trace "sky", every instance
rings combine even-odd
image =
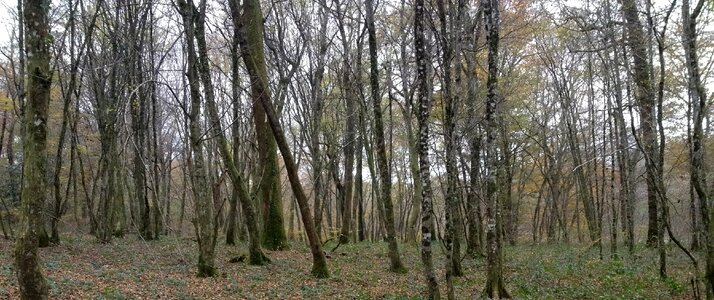
[[[0,0],[0,46],[5,46],[10,42],[10,38],[11,30],[14,20],[13,16],[15,12],[16,6],[16,1],[10,0]]]

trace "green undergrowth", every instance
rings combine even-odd
[[[652,249],[638,248],[633,257],[624,252],[618,254],[619,259],[612,259],[606,250],[601,260],[598,249],[559,244],[554,245],[519,246],[506,248],[507,283],[517,298],[536,299],[653,299],[691,298],[691,288],[687,284],[694,274],[690,263],[678,249],[669,249],[668,262],[669,276],[665,281],[659,278],[658,254]]]
[[[252,266],[245,263],[228,263],[231,258],[247,254],[247,246],[242,243],[232,247],[218,242],[216,264],[218,276],[211,278],[195,278],[196,244],[192,238],[163,237],[156,241],[144,241],[131,234],[107,244],[99,244],[89,235],[64,235],[62,245],[42,249],[43,269],[48,276],[51,297],[56,298],[130,299],[162,298],[179,299],[421,299],[424,284],[420,250],[416,244],[399,244],[406,273],[390,273],[386,243],[365,242],[342,244],[334,250],[336,243],[330,240],[322,247],[327,254],[331,278],[317,279],[310,276],[311,256],[305,241],[291,241],[288,251],[264,251],[272,262],[265,266]],[[518,299],[692,299],[691,281],[695,273],[685,256],[673,248],[668,250],[668,278],[662,281],[658,275],[658,258],[656,250],[638,247],[634,256],[621,252],[618,259],[612,259],[606,249],[602,261],[597,250],[578,245],[554,244],[507,246],[504,253],[505,283],[512,295]],[[474,299],[479,297],[484,285],[486,268],[484,258],[465,257],[462,261],[465,276],[453,279],[457,299]],[[18,292],[12,264],[12,251],[0,251],[0,298],[16,298]],[[433,259],[442,294],[445,295],[443,246],[434,242]],[[0,248],[11,249],[13,242],[0,240]]]

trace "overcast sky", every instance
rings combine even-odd
[[[7,46],[10,40],[10,36],[14,20],[14,16],[17,4],[17,1],[13,0],[0,0],[0,47],[3,47]]]

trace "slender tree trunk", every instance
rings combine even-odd
[[[466,210],[468,231],[466,252],[472,256],[483,256],[483,235],[481,205],[482,194],[481,167],[482,135],[480,131],[481,124],[477,123],[479,121],[472,121],[470,125],[471,127],[471,134],[469,138],[470,156],[470,160],[469,185],[467,191],[467,197]],[[473,116],[477,114],[476,109],[478,105],[477,85],[478,81],[475,62],[473,55],[464,55],[467,70],[467,100],[470,105],[469,113]],[[479,3],[475,17],[467,17],[468,27],[474,34],[467,34],[466,43],[467,47],[477,48],[481,35],[482,13],[483,7],[482,3]]]
[[[356,136],[355,131],[357,116],[356,106],[357,102],[354,83],[350,75],[353,72],[350,64],[350,47],[348,38],[345,29],[347,20],[338,0],[336,5],[337,21],[342,42],[343,57],[341,75],[341,86],[343,98],[346,106],[346,116],[343,153],[344,157],[344,177],[342,181],[342,193],[340,193],[338,208],[338,215],[341,219],[340,235],[339,239],[341,243],[349,243],[351,219],[354,177],[353,171],[355,146],[354,144]],[[337,183],[340,178],[335,174]]]
[[[386,150],[384,135],[384,129],[379,89],[379,77],[378,70],[376,33],[374,23],[374,5],[372,0],[365,0],[366,14],[370,59],[370,81],[372,104],[374,119],[374,132],[377,154],[377,160],[380,178],[381,194],[381,204],[384,208],[384,223],[386,231],[386,239],[389,245],[390,271],[401,273],[407,272],[401,261],[397,241],[394,219],[394,212],[391,194],[391,179]]]
[[[644,148],[644,156],[649,157],[646,161],[646,178],[648,194],[648,227],[647,242],[648,246],[655,246],[657,243],[657,228],[658,210],[656,188],[657,166],[653,163],[657,160],[657,143],[655,127],[654,123],[655,119],[654,108],[654,89],[651,81],[650,70],[648,62],[649,58],[646,47],[646,37],[643,31],[643,27],[639,18],[639,14],[635,0],[623,0],[622,9],[626,24],[626,28],[629,47],[631,48],[633,57],[633,62],[634,79],[636,87],[636,98],[640,116],[640,123],[642,134],[642,141]]]
[[[364,206],[363,179],[362,175],[363,161],[363,140],[362,135],[359,135],[357,139],[356,164],[356,171],[354,195],[354,202],[357,207],[357,213],[355,217],[357,218],[357,240],[361,242],[366,239],[365,232],[365,217]],[[359,118],[360,122],[364,122],[364,118],[361,112]]]
[[[619,198],[622,215],[624,219],[622,223],[625,234],[625,242],[630,254],[634,254],[634,186],[632,174],[634,173],[634,162],[631,155],[627,133],[626,124],[623,113],[625,109],[623,102],[622,84],[619,70],[621,56],[619,47],[613,47],[612,67],[605,69],[605,75],[612,78],[612,87],[615,91],[615,106],[613,110],[614,124],[614,128],[617,133],[617,164],[620,174],[619,178],[620,184]],[[605,5],[606,14],[608,22],[612,21],[611,15],[610,2],[606,0]],[[609,40],[616,40],[614,30],[608,29],[607,34]],[[610,61],[609,52],[605,51],[605,60]]]
[[[4,220],[2,217],[2,212],[0,212],[0,226],[3,232],[4,239],[10,239],[11,235],[8,234],[10,229],[12,228],[12,225],[8,219],[9,214],[5,204],[5,199],[0,199],[4,208],[5,208],[6,217]],[[0,158],[2,155],[2,151],[4,143],[5,133],[8,112],[7,110],[3,112],[2,125],[0,125]],[[6,221],[7,223],[7,229],[6,226]]]
[[[414,121],[415,111],[413,108],[413,97],[414,89],[409,81],[410,67],[408,64],[410,59],[409,54],[407,49],[409,32],[406,30],[408,21],[407,12],[406,1],[402,0],[400,8],[401,16],[400,24],[403,31],[401,36],[400,55],[400,71],[402,79],[402,89],[404,93],[409,95],[402,110],[403,114],[405,129],[408,141],[409,159],[409,167],[413,189],[412,204],[408,221],[407,226],[406,242],[417,243],[418,239],[421,211],[421,206],[422,188],[419,170],[418,138],[414,128]]]
[[[231,127],[233,142],[232,152],[234,164],[240,160],[240,121],[241,116],[240,101],[240,84],[239,80],[240,76],[239,55],[239,31],[234,27],[231,49],[231,92],[233,111],[233,118]],[[239,188],[237,184],[233,183],[232,191],[229,206],[226,234],[226,245],[235,245],[237,222],[237,218],[239,195]],[[231,12],[234,19],[238,16],[238,12],[234,8],[235,3],[231,1],[229,4],[231,8]],[[237,23],[238,20],[234,20],[234,24]],[[246,203],[253,205],[250,201]]]
[[[706,242],[707,256],[706,278],[707,298],[714,298],[714,225],[712,221],[714,213],[709,204],[709,191],[706,179],[705,151],[704,147],[705,131],[703,130],[704,120],[707,110],[706,92],[701,79],[697,50],[697,19],[701,12],[705,1],[700,0],[690,14],[690,0],[683,0],[682,6],[683,36],[682,34],[688,78],[689,95],[693,114],[692,119],[693,126],[691,140],[690,175],[691,185],[699,201],[702,220],[702,227],[707,229],[703,238]]]
[[[456,8],[450,1],[448,8],[444,6],[444,1],[438,1],[437,5],[441,27],[441,38],[444,88],[442,93],[444,104],[444,126],[447,184],[445,199],[445,218],[446,222],[445,241],[447,261],[446,270],[447,295],[449,299],[455,298],[452,280],[452,276],[462,276],[459,244],[460,234],[458,229],[459,221],[459,206],[458,173],[456,149],[457,144],[456,129],[456,110],[459,103],[459,92],[454,90],[458,85],[452,76],[453,75],[460,80],[460,38],[461,32],[460,28],[466,1],[459,1]],[[450,17],[447,21],[447,13]],[[452,68],[452,64],[458,67]]]
[[[500,105],[502,99],[499,93],[497,84],[498,76],[498,69],[499,31],[500,25],[498,0],[485,0],[484,12],[488,49],[488,69],[486,111],[486,141],[484,147],[487,153],[485,158],[487,174],[486,187],[486,213],[487,233],[486,237],[487,245],[487,279],[484,294],[491,298],[510,298],[510,295],[506,289],[503,277],[501,248],[502,244],[500,233],[501,229],[500,206],[498,192],[504,192],[499,190],[497,177],[503,173],[503,163],[499,161],[497,150],[498,123],[501,118]]]
[[[27,72],[28,76],[27,85],[28,96],[23,115],[23,133],[22,137],[24,162],[22,181],[21,223],[14,251],[15,267],[21,299],[48,299],[48,285],[42,273],[41,262],[38,253],[38,235],[44,226],[41,217],[44,207],[47,163],[45,154],[47,143],[47,128],[51,83],[52,76],[50,72],[49,31],[50,27],[48,15],[50,5],[49,1],[41,0],[25,0],[23,16],[25,21],[23,25],[26,30]]]
[[[440,299],[440,293],[432,259],[432,247],[433,223],[432,191],[429,167],[430,165],[428,153],[429,143],[429,127],[428,123],[431,107],[431,91],[429,83],[429,66],[430,62],[428,41],[425,36],[425,31],[427,26],[425,13],[425,0],[414,0],[414,43],[417,71],[417,88],[419,108],[418,112],[419,136],[418,148],[419,160],[419,173],[422,186],[421,211],[421,257],[427,289],[427,299]]]
[[[214,205],[210,194],[206,160],[204,158],[204,150],[200,114],[201,101],[199,75],[199,62],[196,56],[195,47],[196,32],[195,23],[205,12],[206,4],[204,0],[199,4],[200,12],[191,0],[177,0],[179,12],[182,15],[188,60],[187,73],[190,95],[189,128],[189,139],[192,155],[190,170],[191,180],[196,211],[196,219],[194,223],[199,249],[198,265],[198,277],[213,277],[216,273],[215,262]]]
[[[327,5],[325,0],[320,0],[320,14],[322,17],[320,23],[320,34],[318,40],[318,51],[317,66],[312,78],[312,94],[311,92],[312,99],[311,124],[312,128],[311,133],[312,170],[313,180],[314,208],[315,226],[318,237],[322,237],[322,211],[323,209],[321,201],[325,194],[323,186],[323,165],[321,153],[320,136],[322,131],[323,97],[322,80],[324,75],[325,65],[325,56],[328,50],[327,31],[327,24],[329,19],[325,13]]]
[[[68,2],[69,10],[69,17],[68,24],[66,29],[70,31],[70,37],[69,52],[71,73],[68,85],[62,90],[63,100],[63,114],[57,151],[55,158],[55,166],[53,180],[53,191],[55,196],[55,200],[51,224],[51,232],[50,241],[55,244],[60,242],[58,228],[58,224],[62,214],[63,201],[60,190],[61,186],[60,181],[60,176],[63,158],[63,153],[70,113],[70,108],[72,97],[75,93],[77,78],[77,69],[81,60],[75,54],[75,9],[76,7],[71,0]],[[0,145],[3,143],[0,140]]]

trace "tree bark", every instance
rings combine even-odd
[[[241,30],[243,30],[240,43],[244,61],[251,80],[251,92],[254,99],[264,110],[273,135],[283,158],[293,192],[297,200],[302,219],[308,238],[313,258],[312,274],[319,278],[329,277],[329,271],[327,267],[326,259],[316,232],[313,219],[309,209],[308,201],[300,182],[297,167],[272,104],[268,86],[268,80],[263,43],[263,28],[261,7],[259,0],[246,0],[243,4],[243,13],[241,17]]]
[[[499,160],[496,143],[498,139],[498,124],[501,118],[501,106],[502,99],[498,89],[498,68],[499,32],[500,25],[498,0],[485,0],[484,10],[485,26],[487,35],[488,53],[488,69],[486,111],[485,119],[486,125],[486,140],[484,146],[486,150],[486,169],[487,173],[486,184],[486,214],[487,232],[486,236],[487,248],[487,279],[484,294],[491,298],[511,298],[505,287],[502,266],[502,258],[501,215],[499,199],[499,192],[504,192],[498,188],[498,177],[502,176],[504,165]]]
[[[650,74],[650,68],[648,63],[649,57],[646,46],[646,39],[640,19],[635,0],[622,0],[622,10],[626,22],[627,40],[633,56],[633,71],[636,88],[636,101],[639,108],[641,130],[645,156],[649,157],[646,161],[646,178],[648,194],[648,223],[647,246],[656,246],[658,233],[657,226],[658,210],[656,190],[656,178],[658,174],[657,166],[654,162],[658,161],[657,144],[657,135],[655,127],[654,100],[654,91]]]
[[[697,50],[697,19],[701,12],[705,1],[700,0],[690,14],[690,0],[682,0],[682,25],[683,31],[682,40],[685,52],[685,57],[688,79],[688,88],[692,111],[692,124],[690,170],[690,183],[699,201],[702,223],[702,227],[707,229],[703,238],[706,242],[707,256],[706,279],[707,297],[711,298],[714,294],[714,225],[712,221],[714,213],[709,204],[709,192],[706,180],[705,150],[704,145],[705,133],[703,126],[707,108],[706,92],[701,79]]]
[[[21,196],[21,223],[14,250],[15,268],[20,291],[21,299],[48,299],[48,285],[42,273],[41,263],[38,252],[38,235],[44,226],[41,216],[44,208],[46,181],[46,167],[47,127],[52,75],[50,71],[49,32],[50,26],[48,17],[50,4],[47,0],[25,0],[23,4],[24,8],[23,16],[24,20],[27,60],[27,100],[23,115],[23,133],[22,137],[24,165],[22,178],[23,182]]]
[[[459,95],[453,90],[459,85],[454,82],[454,77],[460,78],[460,49],[461,23],[466,2],[459,0],[455,9],[453,3],[449,2],[448,11],[444,1],[437,1],[437,7],[441,25],[440,30],[441,35],[440,39],[442,48],[443,80],[444,84],[442,94],[444,109],[444,138],[446,162],[447,187],[445,201],[445,224],[446,228],[445,241],[447,261],[446,268],[447,295],[449,299],[454,299],[454,291],[452,281],[452,276],[462,276],[459,241],[460,237],[459,226],[459,185],[456,149],[457,144],[456,129],[456,109],[459,104]],[[459,67],[452,69],[452,64]],[[450,16],[448,20],[446,15]]]
[[[391,195],[391,179],[387,157],[381,103],[379,88],[376,33],[374,23],[374,5],[372,0],[365,0],[366,12],[366,21],[367,27],[370,58],[370,82],[372,103],[374,122],[374,132],[377,154],[377,160],[380,180],[381,192],[381,204],[384,209],[384,223],[389,250],[390,268],[392,272],[404,273],[406,270],[401,261],[397,241],[394,219],[393,205]]]
[[[195,51],[196,23],[205,12],[206,4],[204,0],[199,4],[200,10],[196,8],[192,0],[177,0],[177,5],[183,21],[187,55],[187,73],[190,95],[189,128],[189,139],[192,156],[190,168],[190,173],[197,218],[194,221],[199,249],[198,265],[198,277],[211,277],[216,275],[215,260],[214,215],[214,204],[212,200],[208,178],[207,165],[204,158],[203,133],[200,122],[200,110],[201,102],[198,59]]]
[[[422,186],[421,211],[421,258],[424,269],[424,276],[427,286],[427,299],[440,299],[440,293],[432,259],[432,247],[433,223],[432,191],[429,167],[430,165],[428,153],[429,143],[429,127],[428,122],[431,106],[431,91],[429,81],[429,67],[430,62],[428,42],[425,36],[426,25],[425,0],[414,0],[414,43],[417,71],[417,88],[419,109],[417,119],[419,126],[419,140],[418,144],[419,164],[419,173]]]

